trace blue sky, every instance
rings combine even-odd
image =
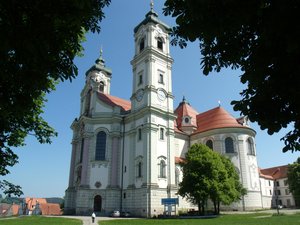
[[[26,146],[16,149],[19,159],[19,164],[10,169],[11,173],[4,178],[16,184],[22,185],[24,196],[41,197],[63,197],[68,184],[72,134],[70,126],[75,117],[79,117],[80,94],[85,82],[85,73],[99,56],[101,45],[103,49],[103,56],[106,62],[106,66],[112,68],[111,94],[129,100],[132,89],[132,69],[130,63],[134,54],[134,47],[133,28],[143,20],[145,15],[150,9],[150,0],[112,0],[111,5],[105,9],[106,18],[101,24],[102,29],[100,34],[87,34],[87,41],[83,44],[85,49],[83,57],[75,59],[79,70],[79,76],[71,82],[67,81],[58,85],[56,90],[47,96],[48,101],[45,105],[44,119],[58,132],[58,137],[53,139],[52,145],[41,145],[32,137],[26,138]],[[239,93],[245,88],[239,81],[240,71],[223,70],[219,73],[213,73],[208,76],[204,76],[201,71],[200,62],[201,57],[197,43],[192,43],[185,49],[171,47],[171,54],[174,60],[172,72],[173,81],[174,107],[178,105],[184,95],[193,107],[199,112],[203,112],[218,106],[218,102],[220,99],[222,107],[236,117],[240,116],[239,112],[234,112],[229,102],[240,99]],[[292,163],[300,156],[299,152],[295,153],[282,153],[283,144],[279,139],[286,133],[283,131],[272,136],[268,135],[266,131],[261,131],[256,124],[252,122],[251,127],[257,131],[256,144],[258,163],[261,168],[265,168]],[[159,15],[160,19],[170,25],[174,25],[174,19],[162,16],[163,1],[154,1],[154,9]]]

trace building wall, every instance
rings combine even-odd
[[[262,208],[270,208],[272,207],[273,191],[274,187],[273,183],[274,184],[272,179],[268,179],[261,177],[260,178],[260,183],[262,199]]]
[[[222,129],[218,129],[205,132],[194,135],[191,138],[191,145],[196,143],[200,143],[205,144],[207,140],[213,140],[213,150],[218,152],[223,155],[227,157],[231,160],[239,174],[243,187],[247,189],[247,195],[242,199],[240,203],[236,203],[229,207],[224,207],[230,209],[235,208],[239,210],[250,210],[260,208],[262,208],[262,198],[260,190],[259,175],[256,155],[250,155],[248,154],[246,142],[249,137],[254,141],[255,132],[253,130],[246,128],[224,128]],[[225,139],[228,137],[232,137],[234,144],[234,153],[225,153]]]
[[[290,208],[291,207],[295,207],[295,202],[293,197],[289,190],[287,182],[287,178],[282,178],[280,179],[274,180],[274,189],[273,194],[274,192],[273,199],[273,207],[276,207],[276,205],[281,205],[281,206]],[[277,199],[277,204],[276,202]]]

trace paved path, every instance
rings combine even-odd
[[[78,219],[83,221],[83,225],[98,225],[98,221],[108,220],[121,219],[136,219],[134,218],[124,218],[120,217],[116,218],[110,217],[96,217],[96,219],[94,223],[92,223],[92,218],[89,216],[63,216],[61,217],[69,218]]]

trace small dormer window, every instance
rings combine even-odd
[[[141,52],[145,47],[145,40],[143,37],[140,41],[139,47],[140,51]]]
[[[163,42],[162,38],[157,38],[157,48],[161,50],[163,50]]]
[[[190,121],[190,120],[187,116],[185,119],[184,117],[184,121],[187,125]]]
[[[101,81],[99,85],[99,90],[102,94],[104,91],[104,82]]]

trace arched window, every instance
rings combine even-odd
[[[164,132],[164,128],[160,128],[160,140],[164,140],[165,138]]]
[[[138,139],[139,141],[142,140],[142,129],[140,127],[138,130]]]
[[[137,169],[137,177],[142,177],[142,162],[138,162]]]
[[[180,172],[178,168],[175,168],[175,185],[178,186],[179,184],[179,178]]]
[[[163,50],[163,42],[162,38],[158,37],[160,38],[157,38],[157,48],[161,50]]]
[[[102,80],[99,85],[99,90],[102,94],[104,91],[104,83]]]
[[[253,142],[249,137],[247,140],[247,151],[248,155],[255,155],[254,147]]]
[[[207,140],[206,142],[206,146],[213,150],[213,141],[211,140]]]
[[[82,163],[83,156],[84,146],[84,138],[81,139],[81,143],[80,154],[79,163]]]
[[[165,160],[161,159],[159,165],[159,177],[162,178],[166,178],[166,164]]]
[[[159,76],[158,83],[163,84],[164,84],[164,75],[163,74],[159,74]]]
[[[143,38],[140,40],[139,47],[140,53],[145,47],[145,39]]]
[[[82,166],[80,166],[77,168],[76,175],[76,183],[79,184],[80,184],[81,180],[82,168]]]
[[[103,131],[101,131],[97,134],[96,147],[95,160],[105,160],[106,144],[106,133]]]
[[[225,152],[228,153],[234,153],[234,150],[233,139],[229,137],[228,136],[225,140]]]
[[[142,73],[138,75],[138,85],[144,84],[143,83],[143,74]]]

